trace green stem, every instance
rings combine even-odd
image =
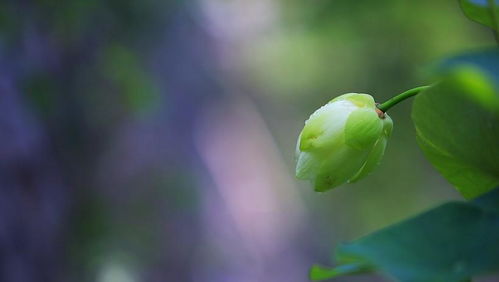
[[[387,101],[377,106],[380,111],[385,112],[392,107],[402,101],[417,94],[422,91],[426,90],[427,89],[432,86],[421,86],[406,91],[393,97]]]

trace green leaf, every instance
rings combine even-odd
[[[492,189],[499,184],[499,55],[498,51],[488,51],[482,53],[465,55],[453,58],[443,63],[440,69],[442,76],[442,82],[426,91],[417,95],[413,105],[412,118],[415,124],[418,142],[425,155],[436,169],[468,199],[476,197]]]
[[[497,0],[479,0],[460,0],[461,8],[466,16],[470,19],[474,21],[487,26],[495,30],[499,30],[498,19],[499,21],[499,1]]]
[[[324,280],[346,275],[372,272],[373,268],[369,265],[362,263],[353,263],[351,264],[346,264],[333,268],[325,267],[318,265],[313,265],[310,271],[310,279],[315,281]]]
[[[487,209],[492,210],[496,213],[499,214],[499,187],[498,187],[490,192],[489,192],[485,195],[478,198],[473,201],[474,204],[478,205],[483,209]]]
[[[471,277],[499,270],[499,209],[494,204],[499,203],[499,188],[472,202],[450,202],[410,219],[383,229],[352,242],[339,246],[336,251],[337,261],[346,263],[332,270],[314,267],[311,273],[313,279],[325,279],[353,273],[348,271],[341,271],[342,267],[349,269],[352,265],[363,266],[369,266],[369,270],[380,270],[401,281],[429,281],[456,282],[469,280]]]

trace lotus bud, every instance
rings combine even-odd
[[[384,153],[388,137],[392,134],[393,123],[390,117],[376,107],[373,97],[367,94],[349,93],[337,97],[314,112],[306,122],[304,127],[299,136],[296,148],[296,156],[297,160],[296,171],[297,178],[311,180],[316,191],[325,191],[346,183],[355,182],[370,173],[379,163]]]

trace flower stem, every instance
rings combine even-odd
[[[385,102],[377,105],[378,109],[382,111],[383,112],[385,112],[392,107],[402,101],[417,94],[422,91],[423,91],[427,89],[432,86],[421,86],[406,91],[393,97]]]

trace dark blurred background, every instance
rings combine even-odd
[[[191,0],[187,1],[130,0],[1,0],[0,5],[0,281],[96,281],[101,282],[184,281],[218,282],[307,281],[308,268],[314,263],[330,264],[334,246],[395,222],[447,200],[461,197],[428,163],[417,146],[408,101],[390,111],[395,127],[382,163],[372,175],[354,185],[346,185],[325,194],[314,193],[309,183],[294,180],[294,146],[304,121],[317,108],[335,96],[349,92],[371,93],[379,102],[407,89],[431,82],[428,75],[431,64],[442,57],[462,51],[493,44],[490,32],[465,18],[454,0],[376,0]],[[380,275],[342,278],[337,281],[388,281]]]

